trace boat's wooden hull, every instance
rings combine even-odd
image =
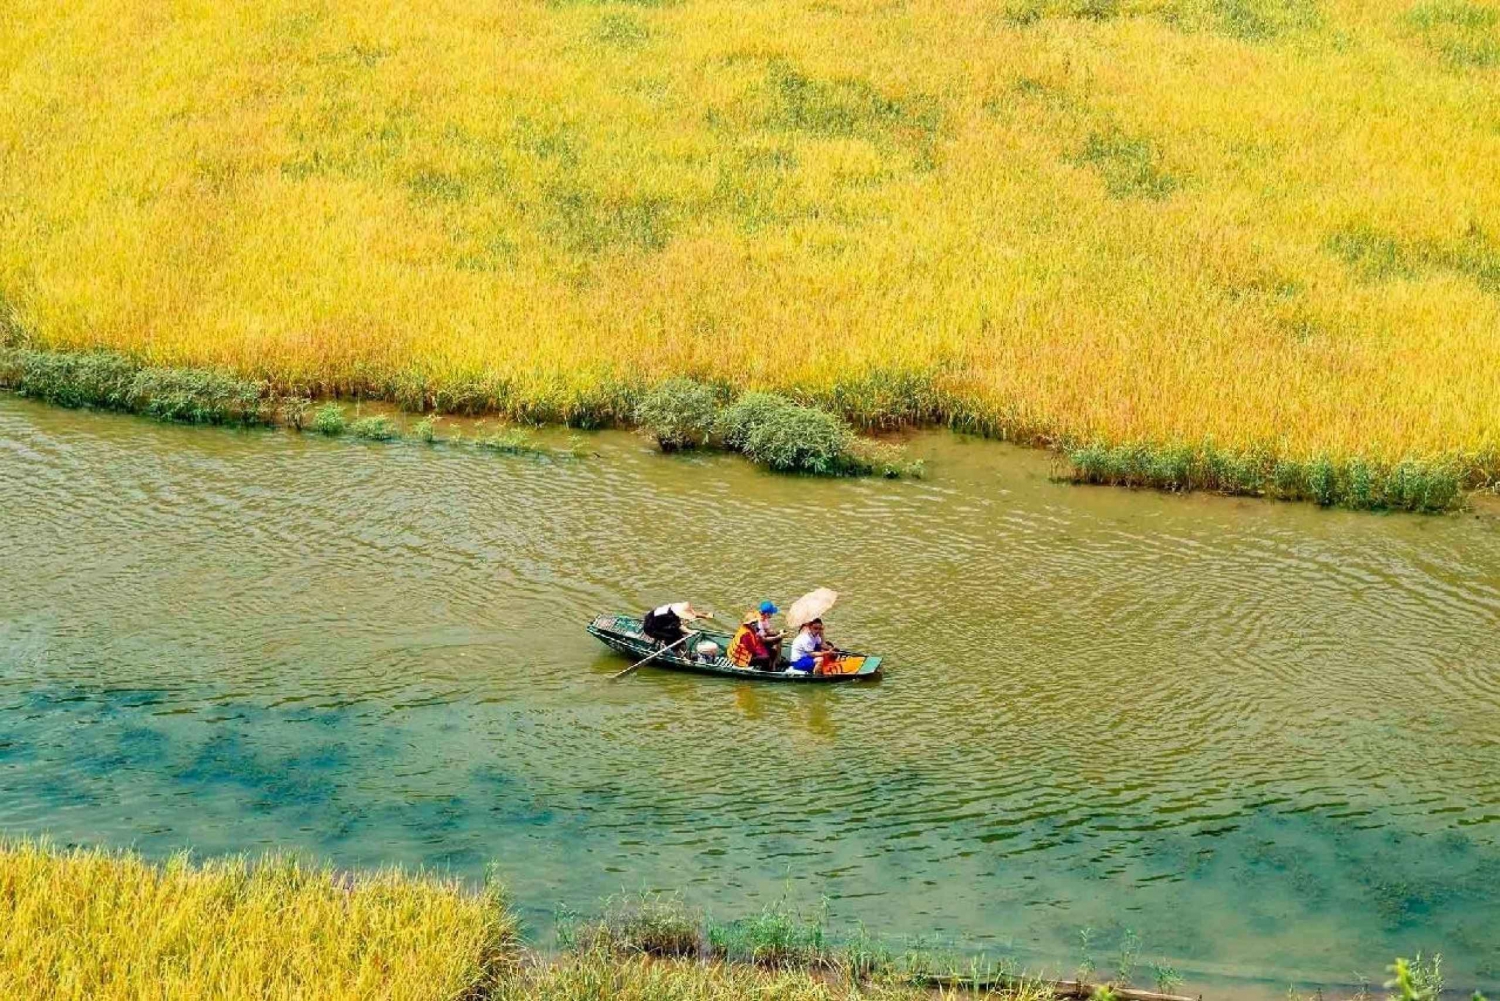
[[[864,657],[863,663],[853,673],[820,675],[763,671],[738,667],[723,656],[712,659],[692,659],[673,650],[656,657],[645,666],[741,680],[806,684],[831,683],[874,680],[881,676],[881,657],[846,652],[849,657]],[[657,644],[640,632],[641,620],[634,616],[604,614],[596,617],[588,627],[589,633],[614,650],[636,660],[647,658],[658,649]],[[729,649],[730,636],[715,631],[696,629],[701,634],[688,642],[693,646],[705,639],[712,640],[719,645],[721,651]]]

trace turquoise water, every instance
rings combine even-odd
[[[579,462],[163,426],[123,417],[53,410],[0,396],[0,828],[73,842],[216,852],[292,847],[350,865],[417,863],[475,877],[494,859],[535,934],[545,939],[555,907],[587,911],[612,892],[670,888],[726,919],[784,898],[898,940],[921,935],[1068,973],[1086,926],[1105,971],[1126,930],[1196,984],[1238,982],[1266,994],[1295,981],[1380,981],[1393,954],[1442,950],[1451,984],[1500,982],[1500,521],[1484,513],[1440,518],[1358,515],[1287,505],[1070,487],[1050,482],[1045,457],[938,434],[916,440],[934,473],[927,482],[829,482],[770,477],[727,457],[661,457],[627,434],[591,438],[598,456]],[[767,595],[782,601],[823,583],[843,592],[829,634],[888,656],[884,683],[809,690],[698,679],[645,668],[620,683],[606,680],[624,665],[583,632],[592,613],[685,598],[731,610]]]

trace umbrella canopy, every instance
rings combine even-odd
[[[825,614],[835,603],[838,597],[837,592],[827,588],[818,588],[796,600],[787,611],[786,620],[790,628],[797,629],[808,622]]]

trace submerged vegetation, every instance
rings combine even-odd
[[[1170,464],[1177,442],[1214,442],[1214,456],[1255,456],[1261,476],[1150,474],[1137,463],[1083,463],[1084,478],[1414,506],[1496,477],[1500,403],[1500,217],[1492,185],[1474,183],[1495,160],[1494,79],[1500,68],[1500,8],[1491,0],[998,0],[918,6],[855,2],[521,3],[499,20],[482,7],[396,9],[381,0],[215,4],[153,12],[133,0],[105,0],[70,18],[41,0],[16,0],[0,23],[0,63],[10,84],[0,140],[0,342],[60,352],[114,351],[167,381],[128,388],[130,408],[231,423],[271,413],[254,403],[275,397],[382,399],[407,409],[593,427],[630,422],[648,389],[677,375],[711,383],[729,399],[765,391],[871,429],[928,421],[1059,448],[1152,449]],[[202,415],[184,410],[186,370],[226,371]],[[767,463],[818,464],[770,436]],[[1415,502],[1399,469],[1425,471]]]

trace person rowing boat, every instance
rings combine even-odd
[[[712,612],[702,612],[693,608],[689,602],[678,602],[660,606],[646,613],[642,618],[641,632],[665,647],[681,642],[687,634],[683,627],[684,623],[690,623],[702,618],[713,619]]]

